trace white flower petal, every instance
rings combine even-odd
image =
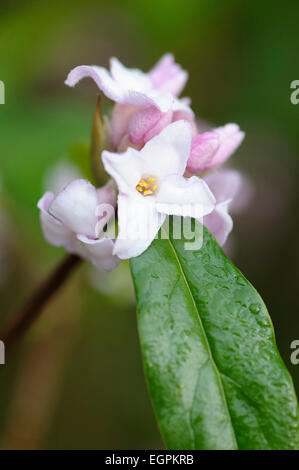
[[[137,256],[144,252],[152,242],[166,218],[163,214],[158,214],[155,208],[154,200],[146,199],[136,193],[136,195],[125,196],[120,194],[118,198],[118,215],[119,233],[115,243],[114,253],[121,259],[126,259]]]
[[[124,89],[131,89],[143,92],[152,88],[151,81],[149,77],[144,73],[138,69],[133,69],[125,67],[117,58],[113,57],[110,60],[110,67],[112,78]]]
[[[122,100],[122,104],[133,106],[140,107],[154,106],[162,112],[166,112],[172,109],[175,102],[175,100],[172,94],[167,92],[161,92],[158,90],[148,90],[143,92],[132,89],[126,89],[124,93]]]
[[[204,217],[204,224],[213,234],[218,242],[221,246],[226,242],[227,238],[233,227],[233,222],[231,217],[228,212],[229,209],[234,202],[234,198],[238,197],[242,186],[242,176],[238,171],[232,170],[222,170],[215,172],[208,175],[204,178],[206,182],[216,198],[216,206],[214,211],[206,217]]]
[[[137,69],[126,68],[116,57],[110,59],[111,74],[113,78],[123,90],[123,95],[122,104],[131,105],[141,107],[153,106],[164,112],[165,112],[172,108],[175,101],[173,95],[169,92],[164,92],[154,89],[152,86],[151,80],[148,75]]]
[[[65,84],[72,87],[76,85],[80,80],[86,77],[92,78],[103,93],[112,100],[120,104],[138,107],[150,106],[154,106],[164,113],[173,107],[175,101],[174,97],[171,93],[155,90],[152,86],[150,78],[145,74],[137,69],[129,69],[125,67],[114,57],[111,61],[111,75],[105,68],[97,66],[90,66],[84,65],[76,67],[68,74]],[[181,106],[181,104],[176,105]]]
[[[144,172],[159,178],[163,178],[172,174],[183,175],[185,171],[187,162],[190,152],[191,146],[192,130],[190,124],[185,121],[176,121],[165,128],[156,136],[146,143],[140,153],[143,163]]]
[[[78,179],[73,181],[62,190],[52,202],[49,208],[49,212],[62,222],[66,227],[76,233],[80,233],[91,237],[95,237],[95,228],[98,220],[96,214],[96,208],[99,204],[97,191],[92,184],[87,181],[82,179]]]
[[[186,217],[191,217],[200,218],[212,212],[215,207],[215,199],[207,184],[201,179],[195,176],[188,179],[174,175],[167,178],[162,182],[156,197],[156,207],[159,212],[170,215],[180,215]]]
[[[54,217],[48,213],[48,209],[54,198],[53,193],[47,191],[38,203],[38,207],[41,211],[40,214],[41,224],[44,236],[47,242],[55,246],[59,246],[59,247],[68,245],[69,241],[72,236],[72,232],[68,229],[59,221]]]
[[[227,211],[228,208],[226,202],[221,204],[217,205],[216,209],[210,214],[204,217],[203,223],[208,229],[215,237],[220,246],[223,246],[227,239],[227,238],[233,227],[233,222],[231,217]]]
[[[119,190],[124,193],[127,193],[134,190],[142,175],[142,161],[140,157],[140,153],[133,148],[129,147],[126,152],[121,154],[104,151],[102,154],[102,158],[105,169],[115,180],[118,186]]]
[[[70,72],[65,82],[65,84],[72,87],[76,85],[80,80],[86,77],[89,77],[93,79],[101,91],[109,98],[114,101],[118,102],[122,102],[123,94],[123,88],[114,80],[106,69],[102,67],[82,65],[74,68]]]
[[[82,255],[87,259],[95,266],[99,269],[105,271],[110,271],[117,267],[121,261],[118,257],[113,254],[114,243],[111,239],[107,238],[97,239],[90,239],[83,235],[77,235],[77,239],[81,242],[82,246]]]
[[[216,172],[208,174],[204,179],[213,193],[215,197],[218,204],[225,201],[234,199],[234,198],[240,191],[242,184],[242,176],[238,171],[234,170],[221,170]]]
[[[115,207],[117,202],[116,187],[115,183],[111,178],[104,186],[99,188],[96,190],[97,192],[99,204],[109,204],[113,207]]]
[[[229,169],[225,169],[209,174],[204,178],[215,196],[218,203],[230,200],[229,209],[231,214],[240,213],[247,207],[251,200],[253,195],[253,190],[252,186],[246,177],[238,171]]]
[[[187,113],[188,117],[188,119],[192,119],[194,116],[194,114],[192,110],[189,105],[190,104],[186,104],[184,100],[180,99],[175,99],[172,106],[172,110],[175,112],[183,112]]]

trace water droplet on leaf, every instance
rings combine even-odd
[[[259,304],[255,303],[257,304],[252,304],[249,306],[249,310],[254,314],[258,314],[259,313],[261,308]]]

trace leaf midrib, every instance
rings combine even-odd
[[[231,423],[231,427],[233,431],[233,435],[237,448],[239,448],[235,432],[230,413],[225,392],[224,389],[221,377],[221,374],[213,357],[212,352],[207,335],[206,334],[195,300],[185,274],[182,264],[173,244],[169,237],[167,237],[168,242],[176,260],[184,283],[190,296],[194,309],[197,315],[200,326],[202,330],[208,353],[209,358],[215,370],[219,385],[220,390],[223,397],[226,409],[227,414],[229,417]],[[193,430],[192,423],[190,423],[192,431]],[[194,392],[195,394],[196,386]],[[192,402],[193,404],[194,396]],[[191,408],[192,410],[192,403]]]

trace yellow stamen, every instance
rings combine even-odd
[[[156,180],[156,178],[152,177],[143,177],[138,183],[136,187],[136,190],[144,196],[149,196],[153,194],[157,188],[157,184],[154,184]]]
[[[149,187],[149,183],[145,181],[142,179],[141,181],[140,179],[139,185],[143,187],[148,188]]]

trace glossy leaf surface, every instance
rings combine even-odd
[[[298,407],[292,381],[276,347],[272,323],[262,300],[257,292],[225,255],[211,234],[204,227],[203,246],[196,250],[185,250],[185,239],[156,239],[145,253],[131,260],[131,268],[137,297],[138,323],[145,373],[159,426],[167,447],[173,449],[298,449],[299,445]]]

